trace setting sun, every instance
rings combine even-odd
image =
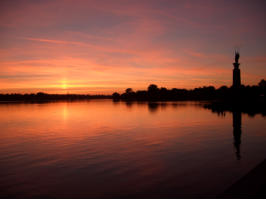
[[[61,89],[65,89],[64,90],[68,88],[68,85],[66,80],[63,80],[61,84]]]

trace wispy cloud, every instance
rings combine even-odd
[[[84,43],[71,41],[55,40],[48,39],[38,38],[24,38],[24,39],[33,41],[42,42],[57,44],[63,44],[78,45],[85,45]]]

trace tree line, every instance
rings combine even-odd
[[[156,84],[152,84],[148,86],[147,90],[141,90],[135,91],[131,88],[127,88],[124,93],[120,94],[116,92],[112,94],[113,99],[118,100],[155,100],[155,101],[159,100],[163,101],[164,100],[202,100],[225,99],[230,99],[234,98],[246,100],[251,99],[265,98],[266,90],[266,82],[263,78],[258,84],[259,85],[247,86],[241,85],[241,87],[237,88],[222,86],[220,88],[216,89],[212,86],[201,87],[189,90],[185,89],[179,89],[175,88],[171,89],[168,89],[164,87],[159,88]]]
[[[0,94],[0,101],[21,101],[34,102],[53,101],[67,100],[68,101],[80,100],[95,99],[105,99],[110,98],[111,100],[112,96],[110,95],[101,95],[75,94],[49,94],[41,92],[37,92],[39,93],[23,94],[19,94],[15,93],[9,94]]]
[[[25,94],[19,94],[15,93],[9,94],[0,94],[0,101],[50,101],[65,100],[72,101],[76,100],[95,99],[109,99],[130,101],[133,100],[142,101],[140,100],[153,101],[180,100],[205,100],[224,99],[222,100],[231,99],[241,99],[241,101],[259,99],[265,99],[266,93],[266,82],[263,78],[257,85],[251,86],[245,86],[243,85],[239,88],[235,88],[231,87],[223,86],[217,89],[213,86],[209,86],[201,87],[189,90],[185,89],[178,89],[176,88],[168,89],[164,87],[159,88],[156,84],[152,84],[148,86],[147,90],[141,90],[135,91],[131,88],[127,88],[124,93],[120,94],[116,92],[111,95],[105,95],[71,94],[49,94],[41,92],[37,93]]]

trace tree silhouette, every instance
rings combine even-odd
[[[127,88],[127,89],[124,91],[128,94],[133,92],[132,88]]]
[[[113,98],[115,99],[119,99],[120,98],[120,94],[116,92],[115,91],[112,95]]]
[[[266,82],[263,78],[259,83],[259,87],[264,88],[266,88]]]
[[[148,86],[148,92],[152,93],[153,92],[157,92],[158,90],[158,89],[157,85],[153,84],[152,84]]]

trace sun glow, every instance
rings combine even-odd
[[[61,88],[65,90],[66,89],[68,88],[68,85],[66,80],[63,80],[61,84]]]

